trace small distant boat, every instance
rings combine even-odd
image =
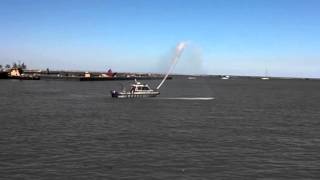
[[[222,76],[221,79],[226,80],[230,79],[230,76],[228,75],[224,76]]]
[[[197,78],[193,76],[190,76],[186,79],[190,80],[194,80],[197,79]]]
[[[265,76],[260,79],[262,80],[270,80],[270,79],[268,75],[268,70],[266,68],[265,72]]]
[[[114,90],[111,91],[111,96],[114,98],[137,98],[150,97],[154,97],[160,94],[160,92],[156,91],[155,91],[148,86],[147,84],[143,84],[135,80],[135,83],[131,85],[130,91],[127,91],[123,90],[119,92],[118,92]]]

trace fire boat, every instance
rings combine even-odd
[[[111,93],[111,97],[116,98],[138,98],[151,97],[155,97],[159,95],[160,94],[159,90],[162,85],[168,77],[168,76],[172,71],[174,67],[177,62],[183,51],[186,46],[186,43],[182,42],[178,44],[176,48],[175,55],[172,60],[172,63],[168,71],[161,82],[160,83],[157,87],[156,90],[151,89],[147,84],[143,84],[135,80],[135,83],[131,85],[130,91],[127,91],[124,89],[121,91],[112,90]]]
[[[114,98],[139,98],[150,97],[154,97],[160,94],[160,92],[159,91],[155,91],[148,86],[147,84],[143,84],[135,80],[135,83],[131,85],[130,91],[127,91],[123,90],[119,92],[118,92],[114,90],[111,91],[111,96]]]

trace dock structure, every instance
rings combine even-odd
[[[1,71],[0,74],[0,79],[10,79],[27,80],[40,80],[40,76],[39,76],[36,74],[28,74],[30,73],[25,74],[23,69],[22,68],[18,68],[14,67],[15,68],[6,69],[5,71]]]

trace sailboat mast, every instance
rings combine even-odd
[[[267,67],[265,70],[265,77],[268,77],[269,75]]]

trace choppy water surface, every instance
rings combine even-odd
[[[164,84],[160,98],[142,99],[112,99],[109,95],[109,90],[120,87],[120,83],[126,84],[130,82],[88,82],[64,81],[26,81],[0,80],[0,179],[7,179],[205,179],[320,179],[320,81],[286,80],[272,80],[268,81],[239,79],[227,80],[208,78],[199,78],[195,80],[188,80],[184,77],[179,77]],[[211,100],[183,99],[191,97],[215,97]],[[153,87],[160,81],[150,81]]]

